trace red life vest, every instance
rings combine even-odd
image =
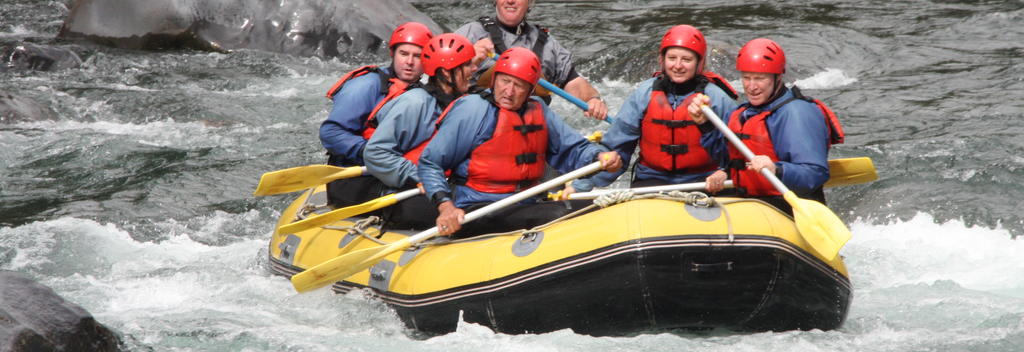
[[[326,95],[327,99],[332,99],[342,88],[345,83],[352,79],[372,72],[377,73],[380,78],[381,94],[386,95],[377,104],[366,118],[362,135],[364,139],[368,140],[375,131],[377,124],[375,117],[378,111],[389,101],[403,93],[410,88],[409,84],[384,72],[374,65],[367,65],[351,71],[338,80],[328,91]]]
[[[545,169],[545,160],[548,143],[548,132],[542,106],[537,101],[529,100],[525,114],[521,116],[515,112],[499,108],[498,119],[493,135],[489,140],[476,147],[470,156],[467,179],[465,185],[477,191],[488,193],[508,193],[532,186],[543,176]]]
[[[717,165],[700,143],[701,133],[689,115],[687,109],[696,94],[689,95],[676,109],[672,108],[664,91],[662,77],[653,84],[650,100],[641,123],[640,154],[640,163],[652,169],[664,172],[687,174],[707,172],[717,169]],[[716,74],[707,72],[704,79],[694,88],[694,93],[703,93],[707,83],[712,82],[716,79],[720,82],[726,82]],[[731,91],[732,87],[724,83],[727,94]]]
[[[729,120],[729,127],[744,143],[754,155],[764,155],[769,157],[773,163],[779,161],[765,121],[770,115],[783,106],[794,100],[799,99],[814,103],[822,110],[829,133],[829,146],[844,143],[845,135],[834,112],[819,100],[804,96],[796,86],[792,87],[793,97],[784,101],[776,106],[751,117],[744,123],[740,122],[742,112],[746,110],[746,106],[741,107],[732,113]],[[781,194],[768,180],[755,171],[746,169],[746,159],[731,143],[728,147],[730,177],[738,189],[750,196],[777,196]]]

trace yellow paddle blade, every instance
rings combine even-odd
[[[815,251],[828,260],[832,260],[837,256],[839,251],[852,236],[850,231],[837,215],[824,205],[816,201],[799,198],[791,190],[783,194],[785,199],[792,207],[794,212],[794,220],[801,235]]]
[[[878,175],[871,159],[867,157],[850,158],[836,159],[829,160],[830,177],[823,187],[830,187],[860,184],[870,182],[878,179]]]
[[[364,172],[362,167],[349,167],[345,168],[322,164],[297,167],[264,173],[253,196],[260,196],[294,192],[324,184],[334,180],[359,176]]]
[[[295,275],[290,279],[297,292],[304,292],[322,287],[344,279],[372,266],[381,259],[392,253],[402,250],[411,246],[410,238],[406,238],[388,245],[359,250],[337,257],[315,266]]]
[[[323,214],[312,216],[308,218],[279,227],[276,234],[288,233],[296,233],[311,228],[323,226],[333,223],[337,221],[358,215],[395,204],[398,200],[396,194],[390,194],[379,198],[359,204],[337,209]]]

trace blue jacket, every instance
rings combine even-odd
[[[468,174],[469,157],[475,148],[491,138],[497,123],[498,108],[478,94],[472,94],[456,100],[438,130],[437,134],[424,151],[419,162],[419,176],[429,200],[451,200],[441,195],[452,195],[443,170],[454,169],[452,177],[466,178]],[[548,148],[546,152],[547,163],[564,173],[580,168],[596,160],[598,154],[608,150],[602,146],[591,143],[569,126],[562,119],[542,103],[543,111],[548,130]],[[503,193],[499,194],[479,192],[465,186],[455,186],[454,201],[456,207],[463,208],[471,204],[497,201],[507,197],[513,193]],[[536,101],[542,101],[536,97],[530,97]]]
[[[782,168],[781,181],[796,193],[812,192],[821,187],[829,178],[828,159],[829,141],[828,128],[823,114],[816,104],[802,100],[793,100],[772,113],[765,121],[776,154],[779,160],[775,165]],[[727,141],[719,130],[715,129],[702,134],[701,143],[712,156],[721,161],[722,168],[726,166],[728,161]],[[784,88],[784,94],[764,106],[754,106],[744,103],[739,107],[748,107],[742,114],[743,120],[776,106],[794,96],[788,88]],[[731,113],[719,115],[727,126]]]
[[[641,124],[650,101],[653,85],[657,78],[652,78],[640,83],[636,89],[627,99],[616,115],[614,123],[603,136],[601,143],[609,148],[618,152],[623,161],[623,165],[628,166],[641,137]],[[657,179],[673,184],[679,183],[702,182],[712,172],[689,174],[673,174],[653,169],[637,162],[634,171],[635,180]],[[721,114],[731,112],[737,108],[737,103],[715,84],[709,83],[704,89],[704,94],[710,96],[712,109]],[[614,173],[606,172],[601,172],[590,178],[578,180],[572,184],[577,191],[590,191],[594,186],[603,187],[607,186],[624,173],[627,167],[623,167],[620,171]],[[678,96],[666,91],[666,96],[674,109],[687,108],[679,105],[688,97],[694,93]]]
[[[363,151],[366,141],[362,136],[366,119],[379,102],[385,97],[386,93],[381,91],[381,78],[379,74],[372,72],[352,79],[345,83],[341,90],[332,97],[333,105],[328,117],[321,125],[319,135],[322,144],[332,156],[332,164],[339,166],[348,166],[363,165]],[[382,71],[390,73],[390,68],[380,67]]]
[[[402,156],[432,137],[434,133],[437,119],[443,111],[443,107],[438,106],[437,99],[422,88],[416,88],[407,91],[384,105],[377,114],[378,126],[372,137],[367,141],[363,155],[368,172],[376,177],[389,187],[397,188],[406,185],[418,183],[417,166]]]

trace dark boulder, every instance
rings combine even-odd
[[[36,282],[23,274],[10,271],[0,271],[0,351],[119,351],[120,340],[116,334],[95,320],[89,313],[79,306],[66,301],[51,289]]]
[[[441,29],[436,23],[403,0],[290,0],[286,1],[276,0],[75,0],[58,36],[65,38],[82,38],[106,45],[131,49],[154,50],[189,48],[201,50],[224,51],[235,49],[252,49],[306,56],[332,57],[371,54],[386,55],[385,43],[396,25],[409,21],[421,22],[436,30]]]
[[[0,46],[0,71],[12,70],[22,70],[53,71],[79,67],[82,63],[81,59],[73,50],[57,47],[40,45],[24,42],[20,43],[11,43]]]
[[[12,123],[28,121],[53,120],[57,120],[57,114],[53,110],[46,106],[38,103],[31,98],[15,94],[0,90],[0,124],[7,123]]]

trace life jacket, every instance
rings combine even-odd
[[[819,100],[807,97],[802,94],[797,86],[793,86],[791,90],[793,96],[772,108],[751,117],[745,122],[740,122],[741,116],[748,106],[742,106],[730,115],[729,127],[750,150],[755,155],[764,155],[769,157],[773,163],[779,161],[765,121],[773,113],[788,103],[798,99],[814,103],[822,110],[829,133],[829,146],[843,143],[845,139],[845,134],[834,112]],[[728,167],[731,178],[739,191],[743,194],[753,196],[777,196],[781,194],[768,180],[753,170],[746,169],[746,160],[740,151],[730,144],[728,148],[729,158]]]
[[[641,123],[640,152],[640,163],[650,168],[663,172],[683,174],[703,173],[717,169],[717,165],[710,157],[706,150],[700,144],[701,132],[689,115],[687,108],[697,94],[691,94],[674,110],[669,102],[664,89],[669,82],[666,77],[660,77],[653,83],[650,100]],[[703,93],[708,83],[716,81],[706,75],[699,79],[693,93]],[[732,88],[719,75],[708,72],[726,85],[724,89],[728,94]]]
[[[477,20],[487,32],[494,46],[495,53],[499,55],[507,50],[502,34],[502,30],[494,17],[484,16]],[[542,62],[543,60],[543,49],[548,39],[549,35],[547,29],[539,26],[533,26],[538,32],[538,36],[531,49]],[[522,23],[521,26],[527,27],[532,25]]]
[[[535,185],[544,174],[546,162],[546,153],[548,145],[548,132],[541,103],[529,99],[524,115],[499,108],[495,130],[491,138],[474,149],[470,156],[467,179],[463,182],[455,181],[478,191],[488,193],[509,193],[518,191]]]
[[[377,74],[380,78],[380,94],[384,96],[366,117],[362,134],[363,138],[367,140],[372,136],[378,124],[375,118],[378,111],[388,102],[411,88],[418,86],[418,84],[411,85],[381,70],[375,65],[366,65],[349,72],[337,81],[328,91],[326,95],[327,99],[332,99],[342,88],[345,83],[352,79],[372,72]]]

